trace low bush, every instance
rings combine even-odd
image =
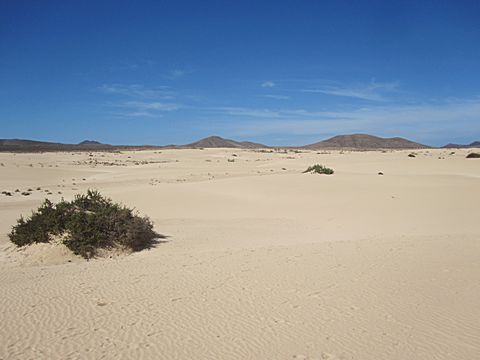
[[[47,199],[28,219],[20,218],[9,235],[10,240],[18,246],[28,245],[34,243],[46,243],[57,237],[71,250],[76,254],[88,259],[95,256],[99,249],[123,248],[137,251],[150,247],[155,239],[162,237],[153,230],[153,223],[146,217],[140,217],[131,209],[113,202],[96,191],[89,190],[86,195],[76,195],[74,200],[70,202],[63,200],[56,205]]]
[[[470,153],[465,157],[468,158],[480,158],[480,153]]]
[[[313,173],[320,174],[324,174],[329,175],[334,174],[334,170],[330,168],[324,166],[322,165],[316,164],[314,165],[309,167],[302,173],[310,173],[315,174]]]

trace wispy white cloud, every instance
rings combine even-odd
[[[268,88],[272,88],[276,86],[276,84],[272,81],[266,81],[261,84],[261,87]]]
[[[162,75],[165,79],[172,80],[176,80],[185,77],[193,72],[191,69],[188,69],[176,68]]]
[[[113,103],[112,100],[106,104],[108,108],[115,110],[108,113],[123,117],[161,117],[163,112],[169,112],[177,110],[183,107],[183,105],[175,102],[175,92],[164,86],[149,88],[142,85],[105,84],[96,89],[114,99]]]
[[[169,103],[154,101],[127,101],[111,104],[110,107],[116,109],[113,112],[114,115],[122,117],[143,117],[156,118],[163,117],[164,112],[171,112],[182,108],[182,105],[174,103]]]
[[[300,91],[307,93],[319,93],[336,96],[355,98],[360,99],[374,101],[387,101],[388,99],[387,95],[397,90],[399,84],[394,82],[390,83],[379,83],[373,82],[367,85],[348,86],[327,85],[313,88],[303,89]]]
[[[142,85],[136,84],[125,85],[123,84],[103,84],[96,89],[103,93],[113,95],[119,95],[127,97],[141,98],[152,99],[171,99],[174,97],[175,93],[166,86],[159,86],[151,88],[146,87]]]
[[[227,115],[244,118],[263,118],[280,119],[300,118],[319,117],[332,116],[336,114],[335,112],[317,111],[311,111],[303,109],[277,109],[259,108],[237,107],[210,107],[206,108],[199,108],[199,110],[216,113],[218,115]]]
[[[225,115],[237,116],[239,120],[229,123],[233,134],[240,136],[261,136],[285,133],[293,135],[319,135],[349,133],[369,133],[387,136],[406,136],[415,139],[429,141],[446,137],[445,133],[449,136],[480,136],[480,97],[464,99],[449,99],[435,102],[414,104],[370,106],[327,111],[314,111],[302,109],[279,109],[275,110],[250,108],[216,108],[215,112]]]
[[[278,118],[280,115],[280,113],[276,111],[267,109],[256,109],[241,107],[211,107],[202,109],[209,112],[213,112],[222,115],[227,115],[244,117],[261,118]]]
[[[264,94],[266,95],[261,95],[259,96],[272,99],[281,100],[287,100],[291,98],[288,96],[283,95],[269,94]]]
[[[149,112],[145,111],[134,111],[128,112],[130,111],[126,111],[122,112],[111,112],[110,114],[117,117],[121,117],[125,118],[134,117],[134,118],[139,117],[158,118],[164,116],[161,114],[153,114]]]
[[[179,69],[175,69],[170,72],[170,76],[173,78],[177,78],[182,77],[187,73],[183,70]]]
[[[173,103],[155,102],[147,102],[133,101],[129,101],[118,105],[120,107],[133,108],[143,110],[172,111],[180,109],[182,106],[178,104]]]

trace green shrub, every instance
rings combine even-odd
[[[50,242],[53,237],[60,237],[65,245],[76,254],[88,258],[94,257],[99,249],[126,248],[136,252],[151,246],[155,240],[163,236],[153,231],[153,223],[146,217],[140,217],[131,209],[113,202],[96,191],[89,190],[86,195],[76,195],[74,200],[70,202],[63,200],[56,205],[47,199],[28,219],[20,218],[9,235],[11,241],[18,246],[23,246],[38,242],[43,243]]]
[[[330,168],[324,166],[322,165],[316,164],[314,165],[309,167],[302,173],[309,173],[324,174],[329,175],[334,174],[334,170]]]
[[[468,158],[480,158],[480,153],[470,153],[465,157]]]

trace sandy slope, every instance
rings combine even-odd
[[[465,158],[466,150],[422,150],[415,159],[407,157],[408,152],[279,153],[219,149],[213,150],[180,150],[113,153],[0,154],[0,191],[33,190],[31,196],[0,196],[0,280],[2,285],[0,325],[0,359],[160,358],[173,359],[480,359],[480,229],[478,219],[480,160]],[[10,244],[6,235],[20,213],[27,214],[47,195],[52,199],[68,198],[88,188],[94,188],[151,216],[158,230],[169,238],[154,249],[127,256],[86,262],[68,254],[65,249],[43,245],[20,251]],[[307,166],[317,162],[333,167],[337,171],[332,177],[300,174]]]

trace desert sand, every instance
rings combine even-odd
[[[480,190],[480,159],[464,159],[469,150],[418,150],[415,159],[407,156],[411,151],[363,152],[315,151],[289,152],[228,149],[183,150],[15,154],[0,153],[0,190],[13,192],[13,196],[0,195],[0,359],[403,359],[480,359]],[[129,255],[84,261],[60,246],[38,245],[18,250],[6,236],[20,214],[28,215],[46,197],[56,201],[91,188],[136,209],[154,220],[156,230],[168,237],[154,248]],[[300,173],[315,162],[334,168],[336,174],[329,176]],[[19,193],[32,189],[27,197]]]

